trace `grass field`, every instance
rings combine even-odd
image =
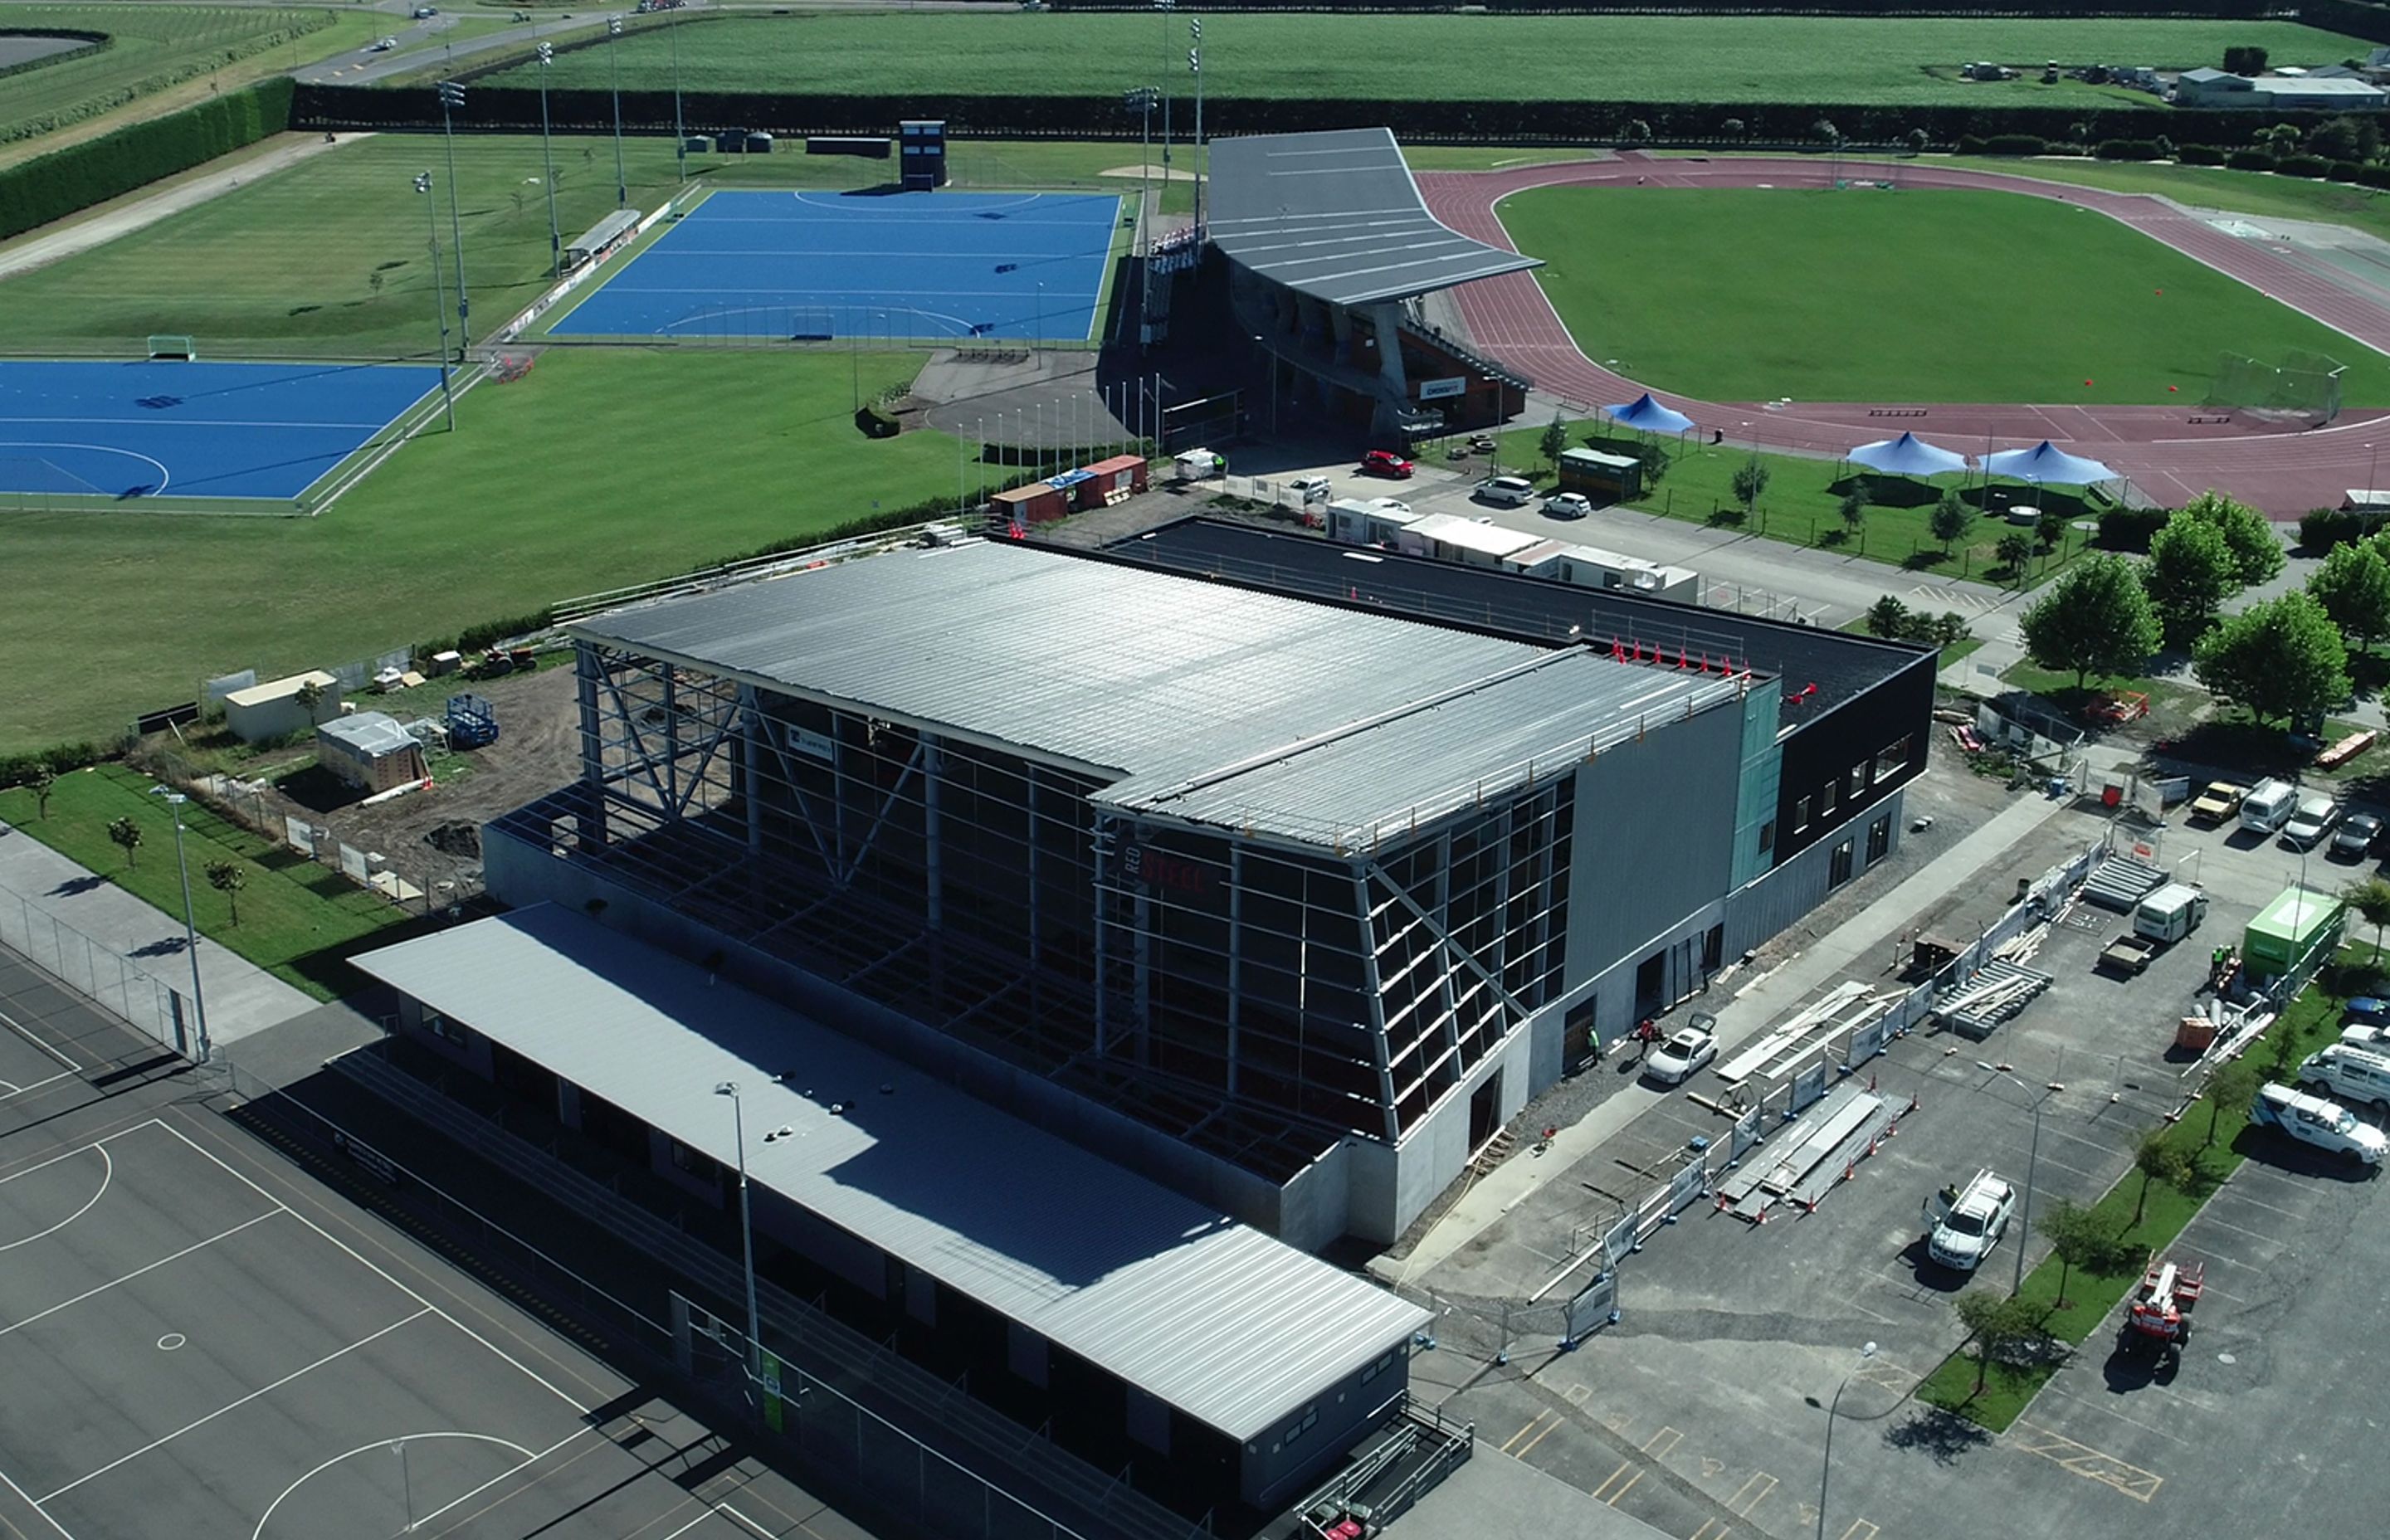
[[[2119,163],[2066,158],[2027,159],[1951,157],[1932,159],[1930,162],[2037,178],[2126,193],[2146,193],[2168,198],[2193,207],[2216,209],[2255,216],[2343,224],[2390,240],[2390,194],[2361,186],[2256,173],[2163,163]]]
[[[253,664],[268,676],[445,634],[560,598],[675,573],[890,507],[954,492],[958,444],[932,431],[871,442],[851,426],[853,372],[866,393],[911,378],[920,355],[554,350],[520,383],[479,386],[458,403],[458,432],[420,437],[317,520],[240,519],[104,513],[0,514],[10,599],[0,610],[0,679],[42,682],[0,691],[0,751],[114,733],[136,712],[190,699],[199,678]]]
[[[0,143],[44,133],[276,49],[285,69],[369,41],[381,17],[329,10],[122,4],[11,6],[0,10],[0,26],[11,30],[62,29],[107,33],[109,44],[9,75],[0,82]]]
[[[194,914],[202,934],[318,999],[333,999],[364,982],[346,967],[345,957],[400,938],[409,919],[386,901],[341,879],[338,874],[225,819],[194,801],[185,805],[185,853],[191,875]],[[178,918],[183,905],[170,809],[162,799],[148,795],[150,779],[123,766],[109,765],[59,777],[44,819],[30,789],[0,790],[0,818]],[[211,862],[230,859],[244,869],[245,885],[231,897],[206,885],[203,875]],[[133,862],[107,837],[109,824],[129,815],[143,832]],[[233,902],[238,904],[238,924],[232,923]]]
[[[427,215],[436,212],[445,273],[452,273],[443,146],[437,138],[383,135],[360,139],[75,258],[0,283],[0,351],[22,355],[135,355],[152,332],[190,333],[213,358],[331,354],[372,358],[430,354],[436,347]],[[546,286],[548,237],[540,142],[535,136],[457,136],[456,150],[476,338],[528,305]],[[1138,164],[1137,147],[1111,144],[974,146],[970,163],[978,185],[1036,186],[1058,180],[1093,181],[1104,170]],[[886,180],[889,163],[797,156],[729,158],[691,157],[691,173],[723,186],[853,186]],[[559,223],[569,240],[615,206],[611,138],[558,138]],[[679,174],[669,141],[627,140],[625,160],[634,205],[652,209],[672,195]],[[413,192],[410,179],[426,168],[441,180],[431,203]],[[1133,193],[1135,179],[1103,178],[1105,190]],[[1178,207],[1191,202],[1191,188],[1173,188]]]
[[[2227,45],[2261,45],[2276,64],[2328,64],[2365,52],[2365,44],[2290,23],[2162,19],[1869,19],[1796,17],[1244,14],[1214,19],[1202,37],[1206,89],[1218,97],[1386,96],[1471,100],[1568,99],[1823,102],[1861,104],[2110,102],[2157,108],[2149,95],[2073,83],[1966,83],[1955,78],[1960,60],[2131,62],[2166,67],[2218,64]],[[1163,78],[1185,89],[1186,25],[1145,14],[828,14],[710,20],[680,26],[681,80],[688,90],[1033,95],[1058,90],[1104,96]],[[670,43],[659,29],[620,44],[624,78],[661,87],[671,81]],[[561,53],[552,68],[554,86],[604,89],[610,77],[603,48]],[[489,84],[535,86],[535,65],[487,78]],[[1326,67],[1356,57],[1356,29],[1366,27],[1366,68]]]
[[[2191,404],[2205,399],[2222,347],[2275,359],[2297,347],[2327,353],[2346,364],[2343,398],[2348,406],[2390,404],[2390,360],[2118,223],[2064,204],[1994,193],[1545,188],[1506,199],[1501,217],[1520,249],[1548,260],[1536,276],[1586,353],[1638,379],[1713,401],[1794,401]]]

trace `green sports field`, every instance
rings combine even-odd
[[[866,393],[912,378],[920,355],[550,349],[522,381],[478,386],[458,404],[456,433],[421,435],[318,519],[238,519],[109,512],[0,514],[9,598],[0,609],[0,678],[19,683],[0,692],[0,752],[112,734],[138,712],[191,699],[199,678],[253,664],[265,675],[357,657],[533,609],[552,600],[662,577],[890,508],[955,493],[958,443],[932,431],[869,441],[851,423],[854,370]]]
[[[1638,380],[1709,400],[2191,404],[2204,399],[2224,348],[2274,360],[2297,348],[2325,353],[2347,366],[2343,400],[2349,406],[2390,404],[2390,360],[2105,217],[2064,204],[1990,192],[1546,188],[1505,199],[1499,213],[1520,249],[1547,260],[1537,277],[1586,353]]]
[[[287,68],[370,40],[377,19],[349,12],[259,6],[216,7],[145,4],[111,5],[12,5],[0,8],[0,28],[15,31],[60,30],[105,33],[106,45],[63,57],[0,78],[0,142],[15,140],[74,122],[270,50],[281,49]]]
[[[1956,78],[1962,60],[2101,62],[2178,67],[2219,64],[2227,45],[2263,45],[2275,64],[2329,64],[2367,51],[2365,43],[2291,23],[2259,21],[1682,16],[1239,14],[1205,18],[1203,79],[1213,96],[1633,101],[2159,105],[2150,95],[2072,82],[1972,83]],[[679,24],[680,78],[687,90],[880,94],[1107,95],[1160,80],[1187,96],[1187,25],[1150,15],[1006,12],[1002,14],[831,14],[733,18]],[[667,30],[651,26],[616,45],[624,81],[668,88],[673,73]],[[606,89],[610,69],[604,46],[561,52],[551,68],[553,86]],[[536,87],[535,64],[484,78],[489,84]]]

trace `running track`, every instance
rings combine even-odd
[[[2371,472],[2376,425],[2390,450],[2390,413],[2348,412],[2326,430],[2294,433],[2244,422],[2193,423],[2197,409],[2127,406],[1799,403],[1779,409],[1754,403],[1710,403],[1656,391],[1652,393],[1707,428],[1790,450],[1838,455],[1860,443],[1910,430],[1957,449],[1979,454],[1988,435],[2000,448],[2050,440],[2116,468],[2158,503],[2179,504],[2212,485],[2286,520],[2316,507],[2335,505]],[[2159,199],[1981,172],[1907,164],[1896,173],[1902,187],[1996,190],[2073,203],[2114,218],[2381,352],[2390,353],[2390,311],[2301,268],[2264,243],[2230,236]],[[1805,159],[1652,160],[1630,153],[1613,160],[1536,166],[1487,173],[1420,173],[1417,179],[1432,212],[1453,229],[1505,250],[1515,249],[1494,211],[1499,199],[1527,188],[1558,186],[1724,187],[1824,186],[1832,175],[1828,162]],[[1576,347],[1532,274],[1520,273],[1467,283],[1454,292],[1467,330],[1481,350],[1531,376],[1540,391],[1573,403],[1601,404],[1630,400],[1646,388],[1592,362]],[[1888,406],[1924,413],[1891,418],[1870,414]]]

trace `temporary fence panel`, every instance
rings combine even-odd
[[[1611,1322],[1617,1308],[1618,1280],[1615,1271],[1607,1269],[1596,1277],[1566,1303],[1564,1324],[1565,1340],[1572,1343],[1580,1341]]]
[[[284,839],[290,847],[311,857],[315,854],[313,826],[309,821],[293,815],[285,815],[284,819]]]

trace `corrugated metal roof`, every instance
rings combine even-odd
[[[1095,801],[1159,810],[1152,794],[1243,775],[1237,766],[1282,764],[1356,728],[1421,713],[1401,738],[1420,751],[1416,764],[1392,753],[1341,751],[1335,775],[1270,776],[1190,806],[1236,806],[1233,825],[1321,842],[1485,777],[1498,777],[1511,763],[1579,751],[1589,736],[1637,725],[1650,670],[1592,657],[1574,674],[1588,704],[1560,718],[1534,714],[1468,739],[1442,737],[1443,704],[1559,656],[1554,649],[1002,541],[889,553],[789,577],[601,616],[572,628],[585,637],[842,701],[889,717],[1027,750],[1124,777]]]
[[[732,1109],[713,1088],[726,1080],[739,1084],[751,1179],[1240,1442],[1256,1437],[1327,1387],[1403,1341],[1428,1318],[1422,1309],[941,1084],[861,1044],[733,986],[711,984],[701,969],[565,910],[544,905],[366,954],[357,967],[729,1167],[738,1161]],[[792,1065],[788,1085],[771,1079]]]
[[[1205,231],[1213,244],[1238,263],[1271,280],[1330,303],[1351,305],[1426,293],[1478,278],[1540,266],[1540,261],[1490,246],[1449,229],[1428,212],[1390,129],[1370,129],[1220,138],[1210,147],[1211,206]]]
[[[417,748],[417,741],[394,718],[379,712],[364,712],[325,722],[318,728],[319,735],[331,738],[365,757],[375,758]]]

